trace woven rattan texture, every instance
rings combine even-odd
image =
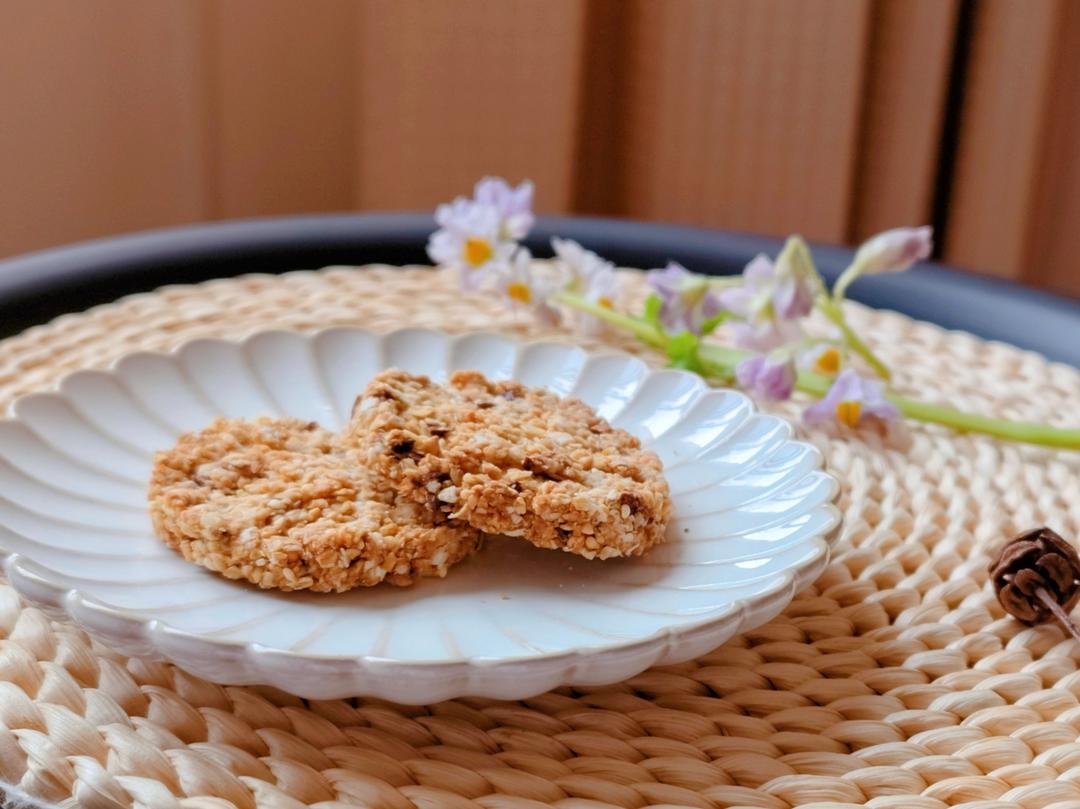
[[[52,623],[0,584],[0,779],[51,802],[102,809],[120,807],[227,809],[237,807],[516,809],[642,807],[870,807],[908,809],[1080,808],[1080,650],[1055,627],[1025,628],[1004,615],[986,585],[987,550],[1017,530],[1046,522],[1072,538],[1080,534],[1080,457],[915,427],[889,438],[807,432],[841,482],[844,524],[828,571],[777,619],[691,664],[654,670],[609,688],[557,691],[517,704],[470,698],[414,709],[364,700],[311,703],[269,689],[222,687],[192,677],[168,665],[121,657],[70,626]],[[239,336],[256,329],[358,324],[379,330],[416,325],[540,334],[539,328],[488,300],[463,298],[449,279],[430,271],[377,268],[249,277],[167,289],[62,319],[4,342],[0,354],[0,401],[48,386],[72,369],[101,366],[136,349],[162,349],[202,335]],[[853,305],[852,317],[899,371],[900,387],[982,411],[1059,422],[1079,420],[1080,373],[1017,350]],[[641,276],[624,275],[631,299],[643,295]]]

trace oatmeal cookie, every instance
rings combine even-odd
[[[384,581],[403,586],[422,576],[444,576],[448,568],[477,549],[478,531],[373,484],[370,475],[357,461],[355,450],[344,448],[333,434],[301,420],[264,418],[253,421],[218,419],[209,428],[182,436],[175,447],[156,455],[149,491],[150,510],[157,535],[187,559],[232,579],[244,579],[263,588],[339,592]]]
[[[493,382],[473,370],[454,373],[446,386],[397,370],[386,371],[374,378],[357,401],[344,437],[356,445],[371,470],[391,481],[399,493],[448,518],[463,521],[484,532],[520,537],[540,547],[565,550],[591,559],[639,555],[662,539],[670,512],[670,498],[659,458],[628,433],[613,427],[582,402],[509,381]]]

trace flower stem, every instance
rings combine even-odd
[[[1002,439],[1058,448],[1080,450],[1080,428],[1059,428],[1047,425],[994,418],[960,411],[947,407],[892,394],[886,397],[908,418],[949,427],[959,431],[983,434]],[[600,305],[568,292],[560,292],[553,297],[553,301],[590,314],[614,326],[631,332],[645,344],[665,350],[671,338],[666,333],[641,319]],[[717,379],[730,380],[735,365],[750,354],[742,350],[709,342],[700,344],[699,356],[707,377]],[[800,370],[795,386],[799,391],[821,398],[827,393],[834,380],[831,376]]]
[[[1042,424],[1008,420],[968,413],[946,407],[895,395],[887,395],[888,399],[907,417],[925,422],[938,424],[965,432],[979,433],[998,438],[1026,443],[1067,449],[1080,450],[1080,428],[1060,428]]]
[[[818,307],[826,317],[840,329],[846,342],[851,349],[865,360],[881,377],[887,381],[891,379],[891,372],[887,365],[879,358],[848,324],[842,310],[841,306],[829,297],[823,296],[818,298]]]
[[[832,297],[838,304],[845,299],[847,290],[851,283],[858,279],[862,273],[862,263],[856,263],[854,262],[841,273],[833,287]]]
[[[639,318],[615,310],[586,299],[587,298],[565,291],[561,291],[552,296],[552,301],[585,312],[617,327],[630,331],[644,343],[662,349],[666,347],[669,338],[663,332],[651,324]]]
[[[839,328],[848,347],[860,356],[886,381],[891,380],[891,372],[887,365],[881,360],[847,323],[842,307],[843,293],[858,274],[858,269],[853,265],[842,274],[831,294],[815,264],[807,243],[800,236],[791,236],[786,243],[777,262],[786,256],[790,260],[801,264],[805,275],[815,287],[818,306],[826,317]]]

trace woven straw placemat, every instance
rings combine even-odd
[[[986,582],[987,550],[1023,528],[1047,523],[1069,537],[1080,536],[1080,457],[915,426],[890,437],[805,431],[842,484],[843,527],[829,569],[775,620],[692,663],[653,670],[613,687],[555,691],[520,703],[467,698],[416,709],[367,700],[308,702],[268,688],[220,687],[161,663],[122,657],[69,625],[53,623],[0,583],[0,779],[29,795],[66,806],[222,809],[254,807],[510,809],[644,807],[875,808],[1080,809],[1080,650],[1054,626],[1026,628],[1003,614]],[[0,402],[46,387],[73,369],[103,366],[134,349],[163,349],[200,336],[237,336],[266,327],[302,329],[352,323],[379,330],[415,325],[546,335],[536,324],[487,299],[463,297],[446,276],[418,268],[333,269],[277,277],[255,276],[160,290],[55,321],[3,342],[0,352]],[[1061,423],[1079,420],[1080,372],[1014,349],[852,304],[852,319],[897,370],[900,388],[977,411]],[[641,299],[644,284],[639,274],[625,273],[629,298]],[[638,351],[621,337],[608,343]]]

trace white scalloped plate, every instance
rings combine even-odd
[[[419,705],[466,695],[521,699],[563,684],[592,685],[621,681],[651,666],[689,660],[776,615],[826,565],[827,537],[838,522],[835,481],[821,471],[818,451],[792,439],[789,423],[757,411],[742,393],[709,389],[697,376],[679,371],[654,371],[628,354],[595,355],[562,343],[523,344],[498,335],[405,330],[382,336],[357,329],[334,329],[308,335],[268,330],[239,343],[196,340],[169,354],[139,353],[123,358],[110,371],[80,371],[64,379],[56,391],[22,397],[0,423],[0,549],[9,581],[25,596],[91,631],[125,653],[167,659],[202,677],[226,684],[269,684],[312,699],[367,695]],[[508,539],[494,540],[442,580],[425,580],[411,588],[381,587],[336,595],[264,591],[217,576],[182,560],[153,536],[144,493],[154,451],[171,445],[180,433],[203,427],[214,417],[287,414],[339,428],[364,384],[377,370],[394,366],[444,379],[451,369],[469,368],[582,398],[615,424],[635,434],[663,458],[675,509],[667,542],[637,560],[589,561]]]

